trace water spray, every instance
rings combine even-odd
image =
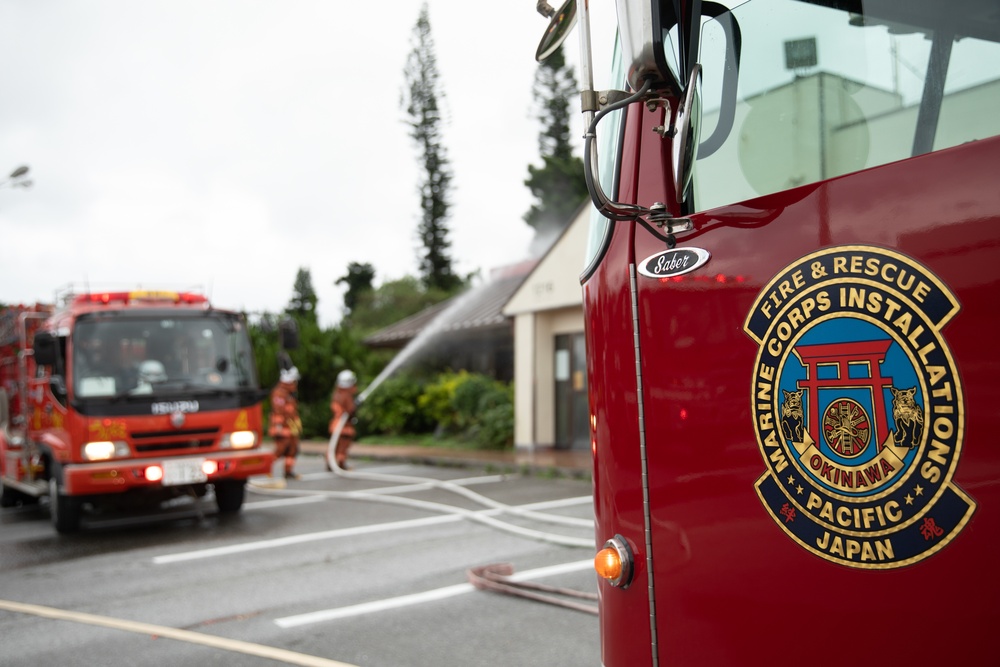
[[[473,297],[477,296],[487,285],[483,285],[468,290],[453,298],[453,302],[435,316],[433,320],[416,335],[390,362],[368,386],[358,396],[357,400],[363,403],[370,394],[391,375],[420,352],[438,334],[451,322],[454,314],[462,309]]]
[[[327,466],[334,474],[345,478],[396,484],[422,484],[454,493],[496,511],[541,522],[593,529],[593,520],[576,518],[531,511],[500,503],[457,484],[430,478],[349,471],[339,466],[335,459],[335,450],[342,431],[350,417],[345,412],[337,421],[331,434],[325,455]],[[460,295],[440,313],[415,337],[406,346],[357,397],[357,403],[362,404],[390,376],[429,344],[431,340],[451,323],[455,315],[472,299],[477,297],[489,284],[468,290]],[[429,510],[450,513],[458,513],[470,519],[524,536],[565,545],[593,548],[593,539],[580,539],[525,529],[475,513],[442,504],[403,498],[385,500],[386,496],[362,493],[350,497],[403,504]]]

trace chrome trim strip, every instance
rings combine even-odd
[[[653,559],[647,457],[644,414],[643,387],[639,330],[639,319],[636,271],[636,265],[631,263],[629,269],[634,347],[636,364],[637,404],[638,408],[643,507],[648,595],[650,614],[651,648],[652,667],[658,667],[658,651]]]

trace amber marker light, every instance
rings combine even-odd
[[[627,588],[631,583],[633,567],[633,559],[630,547],[621,535],[616,535],[615,537],[607,541],[604,546],[595,556],[594,565],[596,573],[611,585],[623,589]]]

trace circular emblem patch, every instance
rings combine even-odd
[[[815,252],[785,268],[760,291],[743,328],[760,346],[753,372],[751,413],[766,472],[755,482],[758,496],[774,520],[797,543],[822,558],[851,567],[889,569],[916,563],[942,549],[964,528],[977,506],[952,480],[960,456],[964,431],[964,402],[960,378],[941,330],[961,307],[941,281],[920,264],[896,252],[869,246],[844,246]]]

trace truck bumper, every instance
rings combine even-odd
[[[273,451],[255,449],[243,451],[219,451],[190,456],[134,459],[63,465],[64,494],[74,496],[123,493],[132,489],[177,487],[189,484],[209,484],[217,481],[246,479],[251,476],[270,473],[275,457]],[[149,469],[158,467],[160,475],[152,474]]]

